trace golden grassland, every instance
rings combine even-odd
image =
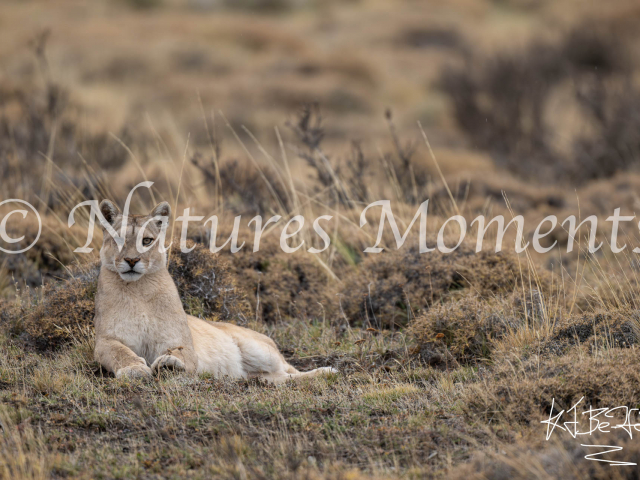
[[[638,463],[640,452],[623,429],[579,440],[559,431],[547,443],[542,419],[577,402],[602,407],[640,404],[638,270],[634,252],[640,232],[630,223],[619,237],[630,246],[620,254],[610,253],[608,217],[615,208],[632,215],[639,205],[640,107],[638,32],[640,12],[635,2],[528,1],[283,1],[131,0],[88,2],[65,0],[57,2],[5,2],[0,8],[0,190],[2,198],[23,198],[36,206],[44,222],[37,246],[21,255],[0,255],[0,478],[612,478],[636,478],[636,466],[613,467],[583,458],[592,451],[580,443],[623,446],[608,459]],[[340,374],[282,386],[165,372],[149,383],[114,378],[93,361],[92,319],[102,232],[96,232],[92,254],[73,253],[87,238],[88,211],[77,211],[77,225],[67,228],[68,211],[83,200],[109,198],[121,205],[132,187],[147,179],[155,185],[134,195],[132,210],[145,213],[160,199],[170,201],[175,217],[188,207],[194,215],[219,215],[219,240],[228,238],[235,216],[242,215],[239,253],[207,251],[211,234],[198,222],[187,231],[192,254],[171,251],[169,266],[188,314],[245,325],[270,336],[297,369],[333,365]],[[514,253],[515,233],[508,230],[501,253],[492,251],[496,228],[489,229],[483,253],[475,253],[476,226],[456,252],[419,254],[416,224],[400,250],[387,227],[383,254],[362,253],[376,241],[378,211],[368,211],[368,225],[360,229],[360,213],[369,202],[388,198],[402,232],[425,199],[430,200],[427,234],[430,247],[446,218],[458,213],[470,222],[478,215],[524,216],[527,241],[542,218],[597,215],[602,250],[589,255],[583,227],[572,253],[565,253],[570,235],[559,227],[546,240],[559,246],[549,254]],[[278,243],[283,223],[302,214],[307,223],[291,244],[306,242],[300,252],[285,254]],[[259,252],[253,253],[254,230],[246,224],[256,215],[283,215],[281,223],[264,231]],[[7,227],[27,246],[39,232],[35,219],[12,216]],[[310,226],[319,215],[330,215],[330,247],[318,255],[305,250],[323,245]],[[446,238],[454,244],[458,231],[449,225]],[[175,221],[170,229],[177,246],[180,227]]]

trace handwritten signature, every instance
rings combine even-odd
[[[636,408],[631,408],[624,406],[609,408],[590,408],[578,414],[578,408],[584,398],[584,396],[568,410],[562,410],[554,416],[555,399],[553,398],[548,421],[547,419],[540,422],[547,425],[546,440],[548,441],[556,429],[569,433],[574,439],[579,436],[590,436],[595,432],[609,433],[617,429],[623,429],[632,439],[634,431],[640,432],[640,423],[636,423],[631,420],[638,417],[640,410]],[[601,448],[605,450],[585,455],[584,459],[608,463],[612,466],[632,466],[638,464],[629,462],[610,460],[601,457],[607,454],[619,451],[624,447],[609,445],[601,445],[581,444],[581,446],[591,448]],[[560,422],[565,414],[573,420]],[[588,424],[588,428],[582,429]]]

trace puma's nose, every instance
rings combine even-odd
[[[132,269],[140,260],[140,258],[124,258],[124,260]]]

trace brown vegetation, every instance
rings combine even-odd
[[[638,208],[638,27],[640,9],[623,0],[577,7],[573,2],[451,0],[425,9],[422,2],[131,0],[121,2],[62,0],[58,2],[7,2],[0,7],[0,198],[21,198],[32,202],[43,218],[43,233],[36,247],[20,255],[0,255],[0,477],[7,478],[503,478],[630,478],[636,467],[611,467],[584,459],[590,450],[561,432],[547,443],[542,419],[582,398],[584,407],[638,406],[638,302],[637,219],[620,228],[628,249],[614,256],[606,243],[596,254],[586,254],[583,228],[572,252],[567,254],[568,232],[559,226],[542,243],[559,247],[548,254],[513,254],[515,231],[507,231],[501,253],[494,253],[495,227],[487,232],[484,251],[475,253],[476,228],[469,227],[466,241],[453,253],[418,253],[417,223],[399,250],[387,226],[379,255],[363,253],[375,240],[380,212],[372,208],[362,229],[359,214],[370,201],[389,199],[402,234],[424,200],[429,199],[428,246],[449,216],[524,216],[526,241],[531,241],[536,224],[548,215],[598,216],[598,241],[606,239],[614,208],[631,215]],[[194,223],[188,231],[190,254],[178,252],[180,225],[172,225],[170,270],[188,314],[245,325],[272,337],[291,364],[303,369],[331,365],[341,374],[277,388],[257,382],[167,373],[148,383],[110,378],[93,361],[92,323],[101,233],[97,231],[91,256],[73,253],[86,242],[87,211],[77,212],[77,225],[67,229],[68,211],[81,200],[111,198],[122,206],[130,188],[144,180],[153,180],[153,190],[140,189],[133,197],[133,212],[146,212],[161,199],[169,201],[175,213],[219,217],[218,245],[228,238],[235,216],[241,214],[240,252],[208,252],[210,230]],[[588,442],[623,446],[607,458],[637,462],[638,450],[624,432],[591,436]],[[307,223],[290,244],[306,243],[295,254],[280,249],[281,227],[295,215],[303,215]],[[256,214],[283,216],[279,224],[264,231],[259,252],[253,252],[254,229],[248,222]],[[9,221],[10,236],[26,236],[16,247],[30,243],[38,232],[33,217]],[[334,216],[325,226],[332,244],[320,254],[306,251],[322,245],[310,225],[320,215]]]
[[[415,317],[428,310],[431,305],[438,304],[448,297],[464,291],[470,291],[486,299],[499,294],[505,294],[522,287],[524,281],[528,290],[530,280],[536,288],[544,288],[547,292],[551,286],[546,271],[540,277],[536,277],[525,257],[520,258],[512,253],[484,251],[475,254],[475,245],[462,244],[456,251],[446,254],[436,251],[420,255],[418,247],[408,246],[394,252],[384,253],[368,258],[344,281],[347,286],[342,303],[343,308],[349,318],[364,325],[380,328],[392,328],[406,325]]]
[[[332,294],[333,287],[327,273],[310,255],[303,251],[292,254],[283,253],[277,238],[270,237],[262,240],[260,250],[254,253],[248,248],[235,254],[229,254],[227,258],[233,269],[234,276],[249,297],[255,317],[268,322],[281,321],[286,318],[297,318],[309,320],[321,318],[325,315],[335,313],[337,301]]]
[[[193,249],[190,253],[182,252],[177,248],[170,253],[169,271],[176,284],[186,312],[191,315],[216,321],[221,321],[245,324],[252,315],[244,292],[237,284],[237,278],[233,273],[230,263],[219,255],[213,254],[206,248],[189,241],[186,248]]]

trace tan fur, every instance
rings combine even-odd
[[[151,218],[158,215],[169,218],[170,206],[165,202],[160,204],[147,216],[130,216],[127,220],[128,225],[123,249],[119,252],[115,242],[106,231],[100,254],[102,263],[98,283],[95,318],[96,341],[94,355],[96,360],[118,377],[150,376],[162,367],[201,373],[208,372],[217,377],[248,378],[259,377],[275,383],[302,377],[334,372],[332,368],[321,368],[308,372],[299,372],[286,362],[273,340],[257,332],[231,324],[210,322],[187,315],[184,311],[175,285],[168,272],[166,253],[160,251],[156,243],[146,252],[138,252],[139,244],[144,237],[157,239],[162,226]],[[104,200],[100,206],[102,213],[116,231],[120,232],[123,218],[118,209],[111,202]]]

